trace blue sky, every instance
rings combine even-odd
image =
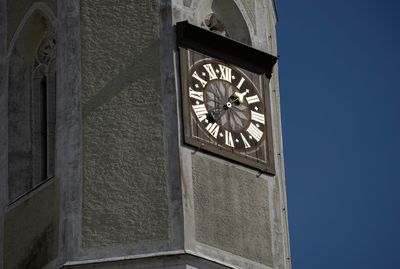
[[[279,17],[278,36],[281,99],[291,246],[293,269],[331,268],[396,269],[400,267],[400,1],[352,0],[321,1],[301,0],[295,1],[277,0]]]

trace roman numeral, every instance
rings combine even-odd
[[[246,97],[246,99],[249,105],[250,104],[255,103],[260,101],[257,95],[253,95],[253,96]]]
[[[250,123],[249,127],[248,127],[247,131],[253,138],[257,140],[257,142],[262,138],[263,134],[263,132],[256,127],[253,123]]]
[[[217,138],[217,137],[219,130],[219,125],[216,123],[209,123],[206,128],[208,132],[216,138]]]
[[[221,73],[220,79],[226,80],[227,81],[231,83],[231,70],[232,72],[231,68],[227,67],[223,65],[219,64],[219,66]]]
[[[200,122],[202,122],[205,118],[206,120],[208,112],[204,104],[199,104],[201,105],[192,105],[194,111]]]
[[[265,119],[264,114],[259,113],[252,111],[251,112],[251,119],[260,123],[265,124]]]
[[[245,146],[245,148],[247,148],[251,147],[251,146],[246,139],[242,133],[240,133],[242,140]]]
[[[225,144],[229,146],[229,147],[233,147],[233,148],[235,147],[234,142],[232,137],[232,133],[226,130],[225,131]]]
[[[192,76],[193,77],[196,79],[202,84],[203,88],[204,88],[207,83],[206,81],[199,77],[199,76],[196,71],[195,71]]]
[[[212,64],[207,64],[203,65],[203,66],[206,70],[209,76],[209,80],[217,79],[217,76],[214,69],[213,70]]]
[[[190,97],[203,102],[204,98],[203,100],[203,92],[195,91],[191,88],[189,86],[189,95]]]
[[[240,81],[237,86],[237,87],[239,90],[245,80],[243,77],[242,77]]]

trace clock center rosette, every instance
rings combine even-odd
[[[239,91],[237,88],[230,83],[223,80],[214,80],[208,83],[205,90],[205,104],[207,109],[212,116],[213,119],[223,128],[229,131],[234,132],[240,132],[244,130],[249,124],[250,115],[250,111],[248,107],[245,103],[236,102],[236,103],[232,100],[232,96]]]

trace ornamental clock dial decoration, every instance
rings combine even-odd
[[[213,140],[219,145],[226,148],[239,151],[251,151],[256,149],[265,138],[265,118],[263,101],[256,87],[246,75],[238,69],[226,63],[208,58],[196,62],[190,69],[188,85],[186,89],[188,95],[191,108],[191,112],[196,121],[198,126]]]
[[[274,174],[274,164],[271,113],[271,103],[269,89],[269,75],[276,58],[247,46],[184,22],[177,24],[177,32],[180,55],[182,112],[183,118],[184,142],[189,145],[229,160],[249,166],[263,172]],[[272,62],[265,67],[265,60]]]

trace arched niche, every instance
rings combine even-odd
[[[204,27],[235,40],[248,45],[252,45],[251,35],[249,30],[249,26],[240,10],[234,0],[199,0],[191,5],[196,14],[198,25]]]
[[[53,162],[48,158],[53,158],[54,154],[55,96],[55,47],[54,26],[48,16],[39,9],[29,10],[29,16],[25,16],[13,40],[9,52],[8,64],[9,68],[8,81],[8,178],[9,199],[11,202],[53,175]]]

